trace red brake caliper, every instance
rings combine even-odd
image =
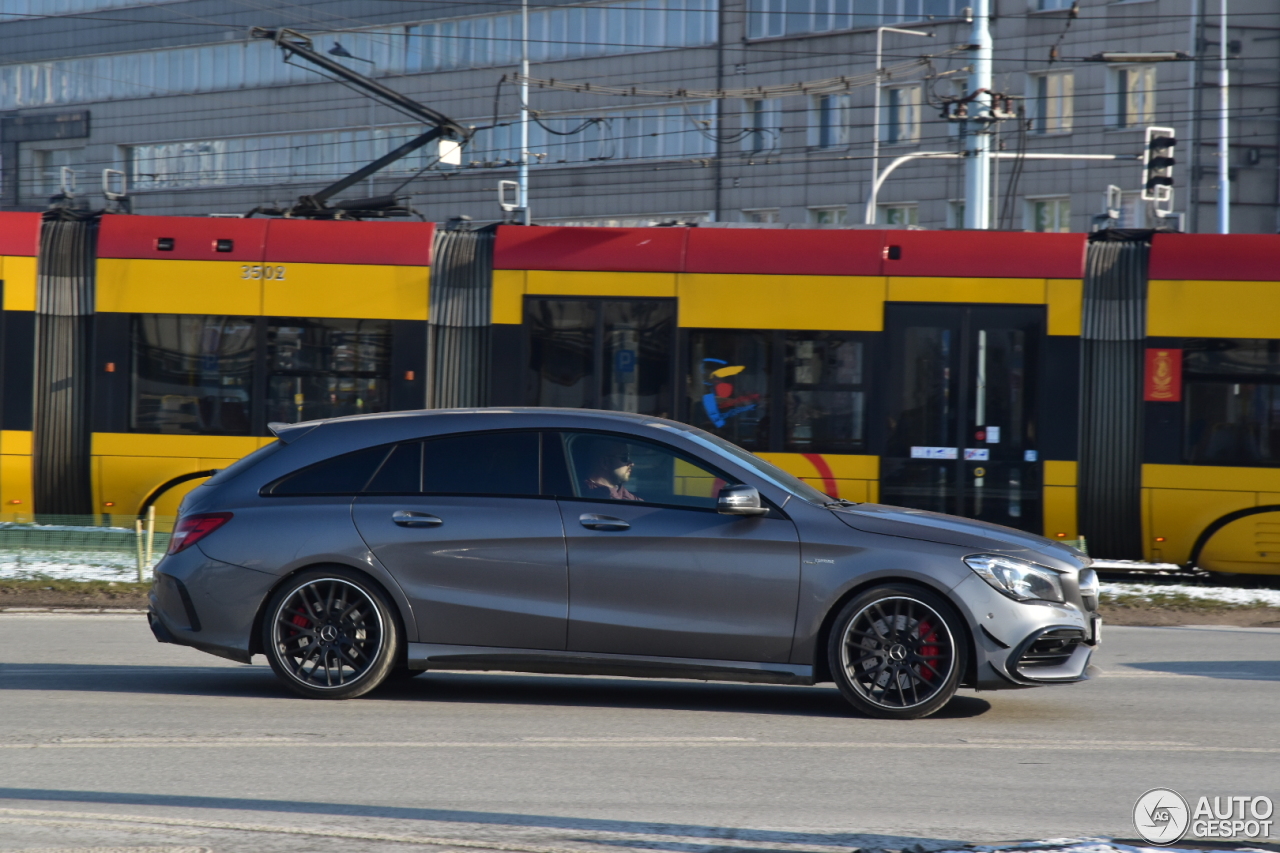
[[[295,614],[290,621],[294,624],[300,627],[305,628],[309,626],[310,622],[307,618],[300,614]]]
[[[929,658],[929,663],[936,666],[934,656],[939,655],[940,646],[930,644],[937,642],[937,635],[929,621],[922,620],[918,623],[917,630],[923,644],[919,649],[919,655]],[[923,662],[916,668],[923,681],[932,681],[935,675],[933,670],[925,666]]]

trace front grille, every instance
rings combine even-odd
[[[1084,639],[1084,633],[1077,629],[1064,628],[1047,631],[1036,639],[1018,659],[1017,665],[1018,669],[1035,669],[1057,667],[1066,663]]]

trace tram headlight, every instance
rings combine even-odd
[[[981,554],[965,557],[964,562],[977,574],[997,590],[1018,601],[1041,600],[1061,603],[1065,600],[1059,574],[1052,570],[1024,560],[1000,555]]]

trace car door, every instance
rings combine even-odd
[[[625,436],[586,432],[561,433],[569,478],[559,501],[568,547],[570,597],[568,649],[574,651],[723,660],[787,661],[793,636],[799,581],[799,543],[794,523],[774,508],[766,518],[723,515],[714,510],[720,487],[734,481],[713,467],[666,445]]]
[[[557,650],[565,649],[568,601],[566,551],[560,514],[554,498],[540,496],[541,436],[537,431],[507,431],[456,435],[399,444],[352,507],[356,525],[375,556],[396,577],[414,607],[420,642],[460,645]]]

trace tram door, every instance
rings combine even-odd
[[[886,308],[888,368],[886,443],[881,465],[881,503],[960,515],[1035,532],[1041,529],[1041,468],[1037,447],[1038,362],[1046,317],[1042,306],[889,304]]]

